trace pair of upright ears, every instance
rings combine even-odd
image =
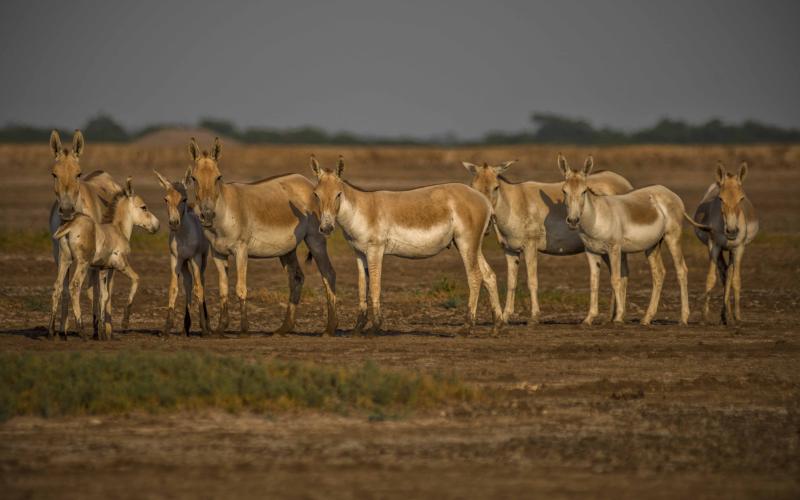
[[[334,173],[337,177],[341,177],[344,170],[344,160],[342,155],[339,156],[335,170],[331,170],[323,169],[320,165],[313,153],[310,158],[310,166],[314,174],[319,178],[325,171]]]
[[[590,155],[586,157],[584,164],[582,169],[577,171],[571,169],[565,157],[560,153],[558,155],[558,164],[559,168],[564,176],[567,177],[574,173],[579,173],[585,175],[589,175],[593,168],[593,156]]]
[[[221,143],[218,137],[215,138],[213,147],[211,153],[205,150],[201,150],[198,145],[195,138],[193,136],[190,140],[189,147],[188,147],[190,155],[193,161],[197,161],[201,156],[206,157],[211,157],[214,161],[218,161],[220,157],[221,153]]]
[[[58,158],[60,155],[68,153],[62,146],[60,136],[57,130],[52,130],[49,144],[54,157],[54,158]],[[73,137],[73,144],[71,153],[76,159],[80,157],[84,148],[84,138],[80,130],[75,130]]]
[[[726,170],[725,166],[722,161],[718,161],[717,165],[716,176],[717,185],[721,185],[727,176],[729,175]],[[740,183],[742,183],[748,171],[748,164],[743,160],[740,165],[738,173],[735,175]]]
[[[492,169],[496,174],[500,174],[507,170],[510,166],[518,161],[518,159],[507,161],[497,165],[491,166],[485,161],[481,167],[470,162],[462,161],[462,165],[472,174],[474,175],[481,169]]]
[[[161,174],[153,168],[153,172],[157,177],[161,185],[165,190],[169,190],[173,187],[171,182]],[[192,179],[191,175],[192,171],[192,166],[190,165],[185,172],[184,177],[181,181],[185,188],[191,187]]]

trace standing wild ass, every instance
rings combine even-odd
[[[85,142],[81,132],[77,129],[73,136],[72,149],[63,147],[58,132],[54,129],[51,133],[49,145],[55,161],[52,167],[51,173],[54,179],[54,188],[56,200],[51,209],[49,219],[50,231],[52,235],[63,222],[71,221],[80,212],[96,222],[101,223],[105,209],[115,195],[123,190],[110,175],[100,170],[95,171],[83,177],[79,160],[84,148]],[[92,270],[90,276],[90,286],[87,292],[93,305],[94,327],[97,328],[99,305],[93,298],[99,292],[98,271]],[[69,273],[67,272],[61,277],[63,290],[63,300],[60,317],[62,330],[66,331],[68,320],[68,289]],[[54,259],[59,269],[64,268],[62,260],[66,257],[61,255],[57,239],[53,237],[53,251]],[[47,334],[52,337],[55,331],[55,314],[52,314]],[[105,271],[100,277],[105,280]],[[52,308],[58,308],[57,302]]]
[[[518,270],[521,253],[525,258],[531,305],[531,321],[535,323],[539,318],[537,258],[539,252],[550,255],[574,255],[584,251],[584,246],[579,235],[568,227],[566,220],[566,208],[561,182],[552,183],[530,182],[511,183],[502,175],[516,160],[492,166],[485,162],[482,167],[466,162],[461,162],[472,175],[471,186],[482,193],[491,202],[494,212],[494,224],[498,240],[505,252],[508,272],[508,281],[505,308],[503,314],[507,322],[514,313]],[[631,191],[634,187],[623,177],[608,170],[589,175],[587,182],[590,189],[600,195],[624,194]],[[589,272],[599,273],[597,266],[593,266]],[[623,255],[623,269],[627,266]],[[623,280],[628,273],[623,271]]]
[[[237,277],[236,292],[240,301],[241,313],[240,330],[245,333],[248,329],[246,302],[247,292],[246,279],[248,257],[261,258],[279,257],[288,275],[290,293],[285,319],[277,333],[288,333],[294,329],[296,308],[299,303],[304,277],[296,255],[297,246],[304,240],[321,274],[327,297],[327,325],[323,335],[334,335],[337,324],[335,288],[335,273],[327,252],[326,240],[320,233],[318,220],[314,210],[314,186],[306,177],[296,174],[286,174],[246,184],[223,182],[218,163],[222,146],[217,138],[211,153],[201,151],[193,137],[188,148],[194,164],[190,173],[200,211],[200,219],[211,246],[220,281],[220,311],[219,332],[223,333],[228,321],[228,304],[227,257],[233,255],[236,263]]]
[[[152,234],[159,229],[159,221],[147,208],[140,196],[134,194],[130,178],[128,178],[125,189],[113,198],[103,219],[103,223],[97,223],[91,217],[77,212],[74,217],[60,226],[54,234],[54,238],[59,240],[60,252],[63,257],[60,261],[57,280],[54,287],[51,315],[54,315],[62,291],[61,282],[67,276],[69,266],[74,258],[76,265],[70,285],[70,294],[76,325],[80,336],[85,339],[82,320],[79,296],[82,284],[90,267],[100,269],[108,270],[108,278],[99,280],[99,320],[104,324],[98,335],[100,339],[110,340],[112,334],[111,313],[111,295],[115,270],[124,274],[132,281],[127,304],[124,314],[124,323],[129,321],[132,303],[138,287],[139,276],[131,267],[128,259],[130,252],[130,238],[134,225],[145,229]],[[64,340],[68,333],[64,330]]]
[[[311,167],[318,180],[314,193],[320,208],[320,231],[329,236],[338,221],[349,244],[355,250],[359,277],[359,314],[353,335],[360,335],[367,321],[367,285],[370,293],[372,309],[372,325],[370,334],[379,331],[383,319],[380,302],[382,260],[386,254],[415,259],[433,257],[454,242],[463,260],[469,284],[469,305],[464,333],[468,333],[474,327],[481,283],[486,287],[490,297],[494,318],[493,333],[499,332],[503,319],[499,300],[495,275],[483,256],[481,246],[492,213],[490,203],[479,193],[466,185],[453,183],[430,186],[404,191],[363,191],[341,179],[344,163],[341,156],[335,170],[322,169],[312,155]]]
[[[187,201],[187,187],[191,182],[191,167],[188,168],[182,181],[171,182],[154,169],[154,172],[165,191],[165,199],[169,220],[170,282],[168,296],[168,305],[166,321],[162,334],[166,336],[171,333],[178,290],[178,278],[182,278],[186,298],[183,325],[183,335],[189,335],[191,320],[190,308],[193,294],[197,300],[202,335],[208,334],[208,316],[204,288],[204,275],[207,263],[209,245],[202,228],[199,218]]]
[[[620,195],[598,196],[588,185],[587,180],[593,166],[592,156],[587,157],[582,171],[574,171],[569,167],[565,158],[559,154],[558,164],[565,177],[563,189],[567,207],[567,224],[578,231],[585,246],[587,255],[593,268],[598,266],[602,255],[609,255],[612,287],[614,291],[616,307],[613,322],[623,323],[626,303],[626,291],[622,285],[621,274],[621,263],[623,254],[645,252],[650,265],[653,281],[649,306],[641,323],[648,326],[657,312],[665,271],[661,255],[661,242],[666,242],[672,256],[680,286],[681,300],[680,324],[687,324],[689,315],[687,280],[687,269],[680,244],[682,229],[682,220],[685,215],[683,202],[675,193],[660,185],[651,186]],[[589,325],[598,313],[598,281],[595,274],[591,274],[590,310],[584,322]]]
[[[737,174],[726,172],[725,166],[720,162],[717,167],[716,182],[710,185],[695,213],[695,220],[706,227],[696,227],[695,232],[700,241],[709,247],[709,267],[706,282],[704,308],[704,320],[709,321],[710,294],[716,283],[716,274],[718,270],[724,289],[724,306],[721,313],[722,323],[727,323],[741,320],[740,298],[741,290],[741,267],[745,246],[754,239],[759,229],[759,222],[752,204],[745,194],[743,188],[743,181],[747,173],[747,164],[742,162]],[[730,289],[733,288],[734,308],[731,312]],[[727,250],[729,257],[727,263],[723,254]]]

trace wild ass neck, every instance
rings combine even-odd
[[[133,227],[133,220],[130,213],[130,204],[128,198],[124,198],[114,205],[114,210],[112,224],[120,230],[126,239],[130,240]]]
[[[585,195],[586,197],[582,213],[580,215],[579,227],[581,231],[590,236],[594,236],[596,232],[598,219],[598,210],[603,208],[598,206],[602,204],[602,202],[598,196],[587,190]]]
[[[370,193],[360,191],[345,183],[342,183],[342,192],[339,210],[337,216],[337,222],[345,232],[352,235],[356,227],[359,214],[359,205],[363,205]]]

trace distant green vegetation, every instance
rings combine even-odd
[[[597,127],[586,120],[552,113],[536,112],[531,115],[532,128],[518,131],[490,131],[478,140],[463,140],[451,134],[428,138],[404,136],[395,137],[375,136],[343,132],[330,132],[316,126],[306,126],[289,128],[263,127],[240,128],[230,121],[216,118],[206,118],[199,121],[198,126],[248,144],[424,145],[456,146],[461,145],[554,144],[738,144],[765,143],[800,143],[800,130],[774,126],[751,120],[736,124],[726,123],[718,119],[711,119],[701,124],[692,124],[685,121],[665,117],[652,126],[629,132],[611,127]],[[154,131],[177,126],[175,125],[152,125],[136,130],[127,130],[110,116],[101,114],[90,119],[83,128],[85,136],[92,142],[128,142]],[[21,124],[10,124],[0,129],[0,142],[47,142],[52,127],[37,127]],[[71,136],[71,131],[61,130],[64,135]]]
[[[205,408],[217,408],[229,411],[273,412],[302,409],[314,409],[343,413],[354,411],[380,417],[405,414],[411,411],[448,403],[475,400],[479,395],[477,390],[450,377],[384,369],[370,362],[354,367],[320,365],[309,363],[272,361],[264,362],[249,361],[241,358],[200,353],[121,352],[115,353],[0,353],[0,421],[16,415],[60,416],[123,413],[133,411],[195,410]]]

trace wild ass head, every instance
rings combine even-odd
[[[589,190],[587,183],[587,178],[593,167],[593,160],[592,156],[588,156],[585,161],[583,168],[577,171],[571,169],[565,157],[559,153],[558,158],[558,165],[565,179],[562,189],[565,199],[565,203],[567,207],[567,216],[566,220],[568,225],[571,229],[577,229],[585,206],[587,193]]]
[[[310,161],[311,168],[318,180],[317,184],[314,190],[314,195],[319,207],[320,224],[319,229],[321,233],[327,236],[334,232],[336,219],[340,209],[344,184],[341,178],[344,168],[343,156],[339,157],[337,165],[334,170],[322,169],[313,154]]]
[[[179,229],[183,215],[185,214],[187,206],[187,189],[191,182],[191,165],[185,173],[183,180],[175,182],[170,182],[158,172],[153,170],[165,192],[165,201],[167,208],[170,228],[173,230]]]
[[[191,180],[195,186],[196,200],[200,210],[200,221],[204,227],[212,227],[215,216],[216,204],[221,192],[222,184],[222,176],[218,166],[221,150],[221,142],[216,137],[211,153],[205,150],[201,151],[195,139],[191,138],[189,146],[189,151],[194,164],[191,168]]]
[[[736,239],[739,233],[742,213],[741,201],[746,197],[743,188],[743,181],[748,171],[748,167],[746,161],[741,163],[738,173],[727,173],[723,163],[719,162],[717,166],[716,179],[719,190],[719,198],[721,202],[721,209],[725,235],[727,239],[732,240]]]
[[[72,220],[75,215],[80,194],[80,186],[81,168],[78,160],[83,151],[84,145],[84,139],[82,133],[77,129],[74,134],[72,151],[62,147],[60,137],[57,131],[53,130],[50,137],[50,148],[55,160],[51,172],[54,179],[54,189],[57,199],[59,216],[63,220]]]
[[[148,209],[143,199],[133,191],[132,178],[128,177],[125,184],[124,189],[113,198],[108,208],[103,222],[113,224],[123,228],[131,228],[135,226],[141,227],[152,234],[158,231],[160,225],[158,220]]]
[[[492,166],[485,162],[480,166],[467,162],[462,162],[463,166],[472,174],[471,186],[483,194],[491,203],[494,208],[498,199],[500,186],[499,177],[510,166],[518,160],[511,160],[498,165]]]

